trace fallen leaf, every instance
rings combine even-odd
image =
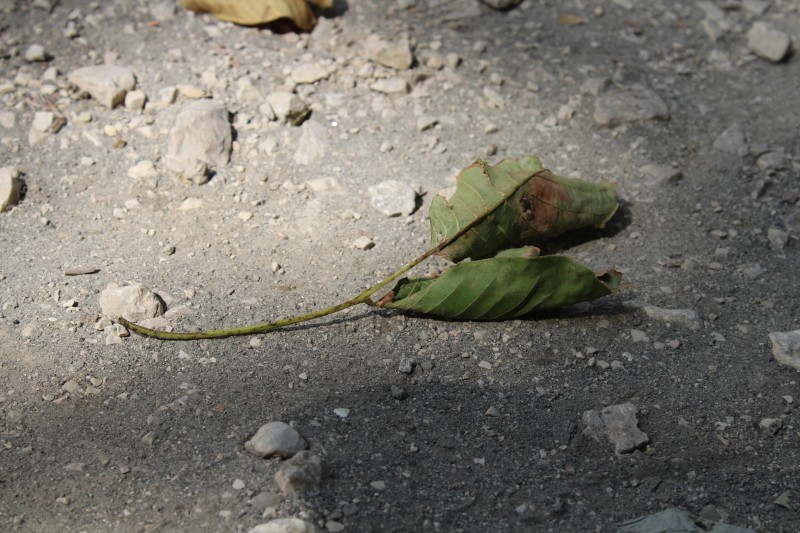
[[[210,13],[223,20],[243,25],[257,25],[264,24],[281,19],[290,19],[300,30],[309,31],[316,25],[316,17],[307,2],[312,3],[322,8],[331,8],[334,0],[180,0],[180,6],[198,13]]]
[[[383,307],[460,320],[505,320],[520,317],[541,309],[555,309],[598,298],[616,292],[622,275],[614,270],[599,274],[565,256],[552,256],[542,257],[530,256],[531,248],[504,251],[492,258],[457,264],[435,278],[401,279],[391,292],[391,300],[382,302]]]
[[[790,495],[790,491],[785,491],[779,495],[773,503],[780,506],[784,507],[790,511],[794,512],[794,508],[791,504],[789,497]]]
[[[555,176],[543,167],[539,159],[535,157],[505,160],[494,166],[480,160],[465,168],[458,176],[456,190],[449,201],[440,195],[432,199],[429,215],[431,225],[432,245],[437,246],[477,220],[481,220],[452,243],[438,253],[456,263],[467,258],[478,259],[492,257],[500,250],[558,236],[567,231],[587,227],[602,228],[615,213],[618,206],[613,188],[609,185]]]

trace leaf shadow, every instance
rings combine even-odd
[[[600,239],[613,237],[625,230],[633,221],[632,203],[625,200],[618,200],[619,206],[617,211],[611,220],[610,220],[603,229],[589,228],[574,230],[542,242],[535,243],[542,251],[541,255],[550,255]]]

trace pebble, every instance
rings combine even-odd
[[[417,194],[413,187],[405,183],[393,180],[386,180],[374,186],[369,187],[368,191],[370,195],[372,207],[389,217],[404,216],[410,216],[416,209]]]
[[[759,156],[756,162],[756,164],[761,171],[767,173],[785,169],[789,167],[789,160],[784,152],[777,151],[769,151]]]
[[[31,44],[26,50],[24,54],[24,59],[29,62],[42,62],[47,60],[47,55],[45,50],[43,46],[38,44]]]
[[[313,490],[319,487],[322,481],[324,472],[322,459],[316,454],[310,451],[301,451],[291,458],[281,464],[274,478],[277,485],[283,493],[289,494],[304,490]]]
[[[374,247],[376,245],[371,238],[362,235],[352,242],[351,246],[358,249],[366,251]]]
[[[14,127],[15,123],[15,114],[11,111],[0,111],[0,126],[6,129],[10,129]]]
[[[636,329],[631,329],[631,336],[632,342],[637,343],[650,341],[647,335],[644,331]]]
[[[663,322],[687,328],[691,330],[696,330],[700,329],[701,321],[699,314],[695,311],[690,309],[668,309],[659,307],[636,300],[623,301],[623,306],[628,309],[644,314],[653,319]]]
[[[199,160],[211,166],[222,166],[228,163],[232,147],[232,133],[228,118],[228,111],[223,105],[211,100],[200,100],[189,104],[180,111],[170,132],[167,156],[167,167],[172,171],[178,173],[192,172]]]
[[[655,186],[667,185],[671,185],[675,184],[683,178],[683,172],[670,165],[646,164],[641,167],[641,171],[647,184]]]
[[[800,330],[795,330],[786,332],[773,332],[769,333],[769,338],[772,343],[772,353],[775,360],[784,365],[792,367],[800,372]]]
[[[381,79],[376,81],[369,86],[370,89],[377,92],[388,94],[392,94],[407,93],[409,90],[409,85],[406,79],[398,77],[392,77],[394,78]]]
[[[266,102],[269,108],[278,120],[285,123],[291,123],[294,125],[299,125],[299,123],[294,123],[304,116],[308,115],[309,109],[308,105],[296,94],[286,91],[276,91],[267,95]]]
[[[709,1],[701,1],[696,5],[705,12],[705,17],[701,24],[703,29],[713,42],[718,40],[732,28],[732,24],[721,8]]]
[[[47,111],[37,111],[34,116],[31,126],[33,130],[44,133],[50,131],[55,121],[55,117],[54,113]]]
[[[127,92],[125,97],[124,102],[125,107],[130,110],[140,110],[144,109],[145,104],[146,100],[146,96],[144,92],[140,90],[135,90]]]
[[[174,92],[188,99],[194,99],[196,100],[210,98],[211,94],[203,88],[188,84],[176,84],[174,88],[168,87],[164,89],[164,96],[162,100],[168,103],[173,103],[176,97]]]
[[[295,163],[303,165],[309,165],[321,158],[325,155],[327,140],[327,130],[323,124],[315,120],[308,120],[303,123],[301,136],[298,145],[297,149],[293,157]]]
[[[393,398],[397,400],[405,400],[408,396],[408,392],[403,388],[392,384],[390,391]]]
[[[132,178],[146,178],[156,176],[157,172],[154,163],[150,160],[141,160],[127,170],[127,175]]]
[[[494,406],[490,406],[484,414],[485,416],[494,417],[498,417],[502,416],[499,410]]]
[[[670,118],[670,114],[666,104],[659,95],[647,87],[635,86],[625,90],[618,88],[611,88],[599,96],[596,101],[593,116],[597,124],[602,127],[613,127],[627,123],[652,120],[666,120]]]
[[[787,232],[780,228],[774,227],[770,227],[767,231],[767,238],[770,245],[773,250],[779,251],[783,250],[788,242],[789,236]]]
[[[242,490],[245,488],[245,484],[243,480],[236,478],[232,483],[232,488],[235,490]]]
[[[333,411],[335,415],[343,419],[348,417],[350,413],[350,409],[346,408],[335,408]]]
[[[438,119],[432,116],[426,115],[422,115],[417,118],[416,122],[417,130],[421,132],[426,131],[434,127],[439,123]]]
[[[294,428],[283,422],[278,421],[268,423],[260,427],[254,435],[244,444],[245,448],[249,453],[261,457],[271,457],[278,456],[284,458],[289,458],[293,456],[297,453],[308,448],[308,443]]]
[[[342,523],[332,520],[328,520],[325,524],[326,530],[331,533],[340,533],[344,531],[345,527]]]
[[[760,420],[758,424],[759,429],[766,435],[772,437],[776,436],[777,434],[783,426],[783,420],[779,418],[765,418]]]
[[[582,434],[603,443],[603,437],[607,438],[615,445],[615,453],[619,454],[630,453],[650,442],[649,437],[638,428],[637,413],[638,409],[633,403],[625,403],[606,407],[600,411],[592,410],[585,411],[582,416],[582,421],[585,427]]]
[[[274,519],[266,523],[260,524],[248,530],[248,533],[318,533],[319,530],[312,524],[298,518],[289,517],[287,518],[280,518]]]
[[[154,19],[161,22],[170,20],[174,18],[177,10],[175,2],[169,1],[163,1],[165,2],[160,2],[154,5],[150,8],[150,13]]]
[[[394,69],[403,70],[410,68],[413,62],[413,57],[408,39],[402,38],[395,42],[386,41],[374,34],[367,37],[364,44],[366,56],[369,60]]]
[[[333,71],[333,69],[316,63],[304,63],[294,68],[291,73],[292,80],[298,84],[311,84],[329,77]]]
[[[77,86],[103,105],[109,108],[113,108],[123,102],[127,91],[135,89],[136,79],[132,69],[116,65],[100,65],[79,68],[70,72],[67,77],[69,81]]]
[[[760,21],[755,23],[747,33],[747,40],[748,48],[754,53],[760,57],[774,63],[782,61],[788,54],[791,44],[791,40],[788,34],[774,28],[767,23]]]
[[[491,363],[490,362],[485,360],[481,360],[478,364],[477,366],[483,369],[490,370],[493,368]]]
[[[386,485],[385,481],[381,480],[378,480],[370,482],[370,487],[375,490],[380,491],[382,491],[386,489]]]
[[[114,320],[119,317],[123,317],[130,321],[135,322],[164,314],[164,304],[160,297],[149,289],[141,285],[136,284],[122,287],[109,287],[102,291],[100,297],[100,304],[104,315]]]
[[[22,181],[19,177],[20,173],[15,167],[2,167],[0,170],[0,212],[8,210],[19,202],[21,197]]]
[[[739,155],[746,155],[749,151],[742,126],[738,123],[733,123],[727,128],[714,140],[713,144],[714,148],[724,152]]]

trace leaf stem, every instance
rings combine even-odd
[[[506,196],[457,232],[441,242],[381,281],[365,290],[353,298],[339,304],[309,313],[248,326],[192,332],[171,332],[155,330],[133,323],[122,317],[117,318],[117,322],[135,333],[148,337],[163,340],[187,341],[192,340],[214,339],[263,333],[288,326],[320,318],[360,304],[375,305],[371,297],[378,291],[431,256],[441,251],[481,222],[503,202],[508,198]],[[546,171],[546,168],[533,173],[531,177]]]

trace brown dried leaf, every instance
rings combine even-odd
[[[243,25],[257,25],[264,24],[281,19],[289,19],[300,29],[304,31],[310,31],[316,23],[316,17],[305,0],[180,0],[181,7],[200,13],[210,13],[221,19]],[[330,8],[333,4],[332,0],[306,0],[322,8]]]

